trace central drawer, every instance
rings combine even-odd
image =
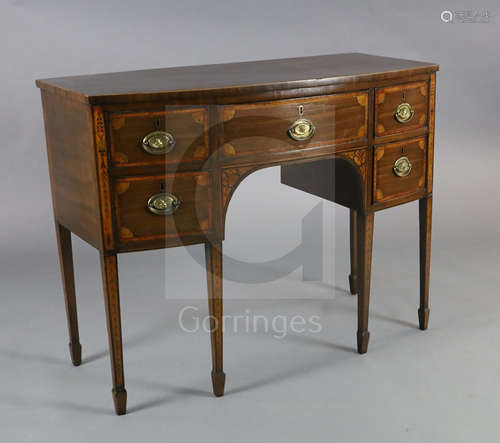
[[[115,214],[119,239],[120,243],[204,234],[212,228],[212,209],[211,176],[206,172],[188,172],[149,177],[131,177],[116,179],[114,185]]]
[[[295,100],[282,100],[253,104],[225,106],[222,111],[223,139],[220,154],[223,158],[227,158],[274,152],[283,152],[325,145],[329,145],[363,139],[367,138],[368,112],[368,95],[366,91],[351,93],[346,93]],[[300,124],[300,119],[309,121],[305,126]],[[295,122],[295,134],[291,133]]]

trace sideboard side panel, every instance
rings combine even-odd
[[[45,126],[48,158],[54,213],[56,221],[96,248],[101,248],[102,240],[100,222],[99,201],[93,136],[93,124],[91,111],[89,106],[43,90],[41,91]]]
[[[434,142],[435,120],[435,111],[436,89],[436,74],[433,72],[430,76],[430,80],[429,107],[429,126],[427,158],[427,189],[428,193],[432,193],[433,185],[434,154]]]

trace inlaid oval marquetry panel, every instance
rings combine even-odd
[[[228,105],[223,108],[221,117],[223,129],[223,136],[222,147],[219,152],[223,158],[231,158],[252,155],[291,151],[307,148],[338,144],[367,138],[368,110],[368,92],[362,91],[351,93],[343,93],[295,100],[281,100],[243,105]],[[294,140],[289,137],[288,130],[295,121],[300,118],[304,118],[310,121],[314,127],[313,135],[305,140]]]
[[[208,139],[208,128],[207,111],[205,107],[171,109],[167,106],[164,110],[152,112],[114,112],[109,114],[109,135],[112,164],[117,167],[132,166],[142,166],[150,164],[167,164],[201,162],[205,161],[209,156]],[[144,137],[156,131],[165,131],[172,135],[175,146],[163,155],[153,155],[142,148],[142,144]]]

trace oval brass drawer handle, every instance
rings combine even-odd
[[[159,193],[150,197],[147,203],[147,206],[150,212],[156,215],[171,215],[180,207],[181,203],[179,199],[175,195],[168,193]]]
[[[142,143],[142,147],[147,153],[155,155],[160,155],[165,154],[171,151],[174,147],[176,142],[174,137],[171,133],[164,131],[155,131],[148,134],[143,138]]]
[[[288,128],[288,134],[290,138],[297,141],[301,141],[306,140],[310,138],[314,135],[315,129],[314,124],[308,119],[304,118],[300,118],[295,120],[293,124]]]
[[[412,107],[409,103],[404,102],[400,104],[399,104],[395,112],[395,117],[398,122],[403,123],[409,122],[412,118],[414,114],[414,111]]]
[[[409,175],[413,166],[407,157],[404,156],[399,158],[395,161],[393,168],[394,173],[399,177],[405,177]]]

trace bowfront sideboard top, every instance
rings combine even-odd
[[[367,352],[371,260],[374,213],[407,202],[419,200],[420,246],[420,299],[418,315],[420,329],[427,329],[429,314],[429,286],[436,81],[437,64],[354,53],[296,58],[157,69],[37,80],[42,96],[52,197],[70,339],[70,355],[75,366],[81,363],[71,243],[72,232],[100,250],[116,413],[126,413],[117,259],[118,253],[195,244],[205,244],[208,295],[211,318],[212,378],[214,395],[223,396],[225,383],[222,361],[222,316],[222,244],[225,234],[225,217],[230,200],[243,178],[263,167],[281,166],[281,183],[342,205],[350,209],[350,291],[358,296],[357,352]]]
[[[82,102],[93,104],[104,104],[169,100],[181,100],[207,103],[224,103],[244,99],[249,95],[256,94],[278,98],[293,95],[295,90],[322,87],[327,91],[344,89],[355,84],[359,87],[376,80],[389,80],[438,71],[438,65],[430,63],[356,53],[339,54],[269,60],[154,69],[45,79],[37,81],[37,86],[53,93],[58,93]]]

